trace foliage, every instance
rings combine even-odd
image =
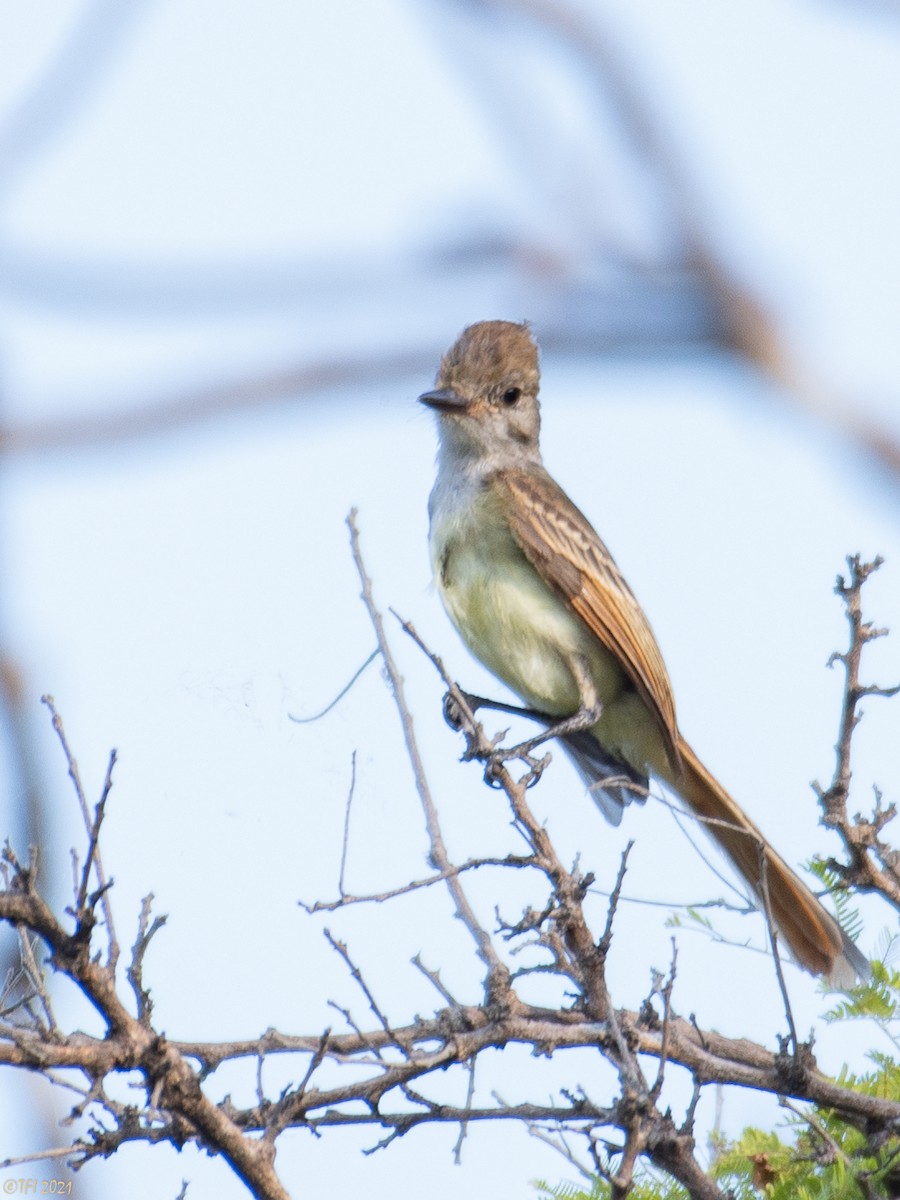
[[[666,1177],[644,1168],[636,1179],[634,1188],[629,1194],[630,1200],[687,1200],[688,1194],[683,1187]],[[537,1182],[536,1186],[540,1200],[607,1200],[611,1193],[611,1186],[605,1181],[596,1178],[590,1187],[585,1188],[575,1184],[565,1183],[552,1186],[544,1182]]]

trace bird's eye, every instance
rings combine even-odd
[[[515,405],[521,397],[521,389],[517,387],[511,387],[502,395],[502,400],[505,405],[510,406]]]

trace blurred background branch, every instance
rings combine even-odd
[[[7,453],[109,442],[221,417],[221,413],[289,400],[373,377],[398,381],[427,367],[446,338],[445,325],[423,321],[417,298],[426,293],[436,315],[466,294],[473,297],[472,318],[507,307],[533,320],[549,349],[594,353],[651,352],[704,345],[731,350],[774,379],[780,395],[840,430],[843,436],[895,476],[900,470],[900,441],[891,428],[868,417],[856,397],[827,386],[796,354],[771,301],[729,259],[709,204],[690,164],[686,130],[676,128],[669,99],[616,29],[611,12],[559,0],[422,0],[417,15],[474,99],[481,118],[514,168],[519,205],[531,213],[526,222],[490,210],[450,235],[436,228],[425,241],[384,257],[279,253],[268,260],[148,262],[58,246],[46,250],[0,229],[0,293],[12,303],[98,323],[123,320],[211,322],[282,314],[304,330],[308,356],[231,379],[210,361],[203,384],[158,395],[125,380],[126,405],[109,396],[100,415],[72,412],[73,402],[62,393],[46,421],[7,421],[0,433],[0,449]],[[136,37],[150,3],[120,9],[107,1],[84,5],[56,53],[0,125],[0,211],[102,91],[128,39]],[[548,105],[546,71],[560,73],[583,107],[582,155],[539,166],[550,144],[571,139],[562,115]],[[387,335],[373,355],[368,331],[371,311],[388,314]],[[510,70],[497,68],[503,46],[521,49]],[[342,349],[332,357],[314,349],[338,341]],[[558,221],[561,195],[567,220]]]

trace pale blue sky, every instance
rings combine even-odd
[[[287,714],[316,711],[347,679],[372,648],[342,521],[355,504],[379,601],[410,618],[459,679],[475,690],[498,691],[458,643],[429,584],[425,504],[433,473],[434,431],[413,398],[429,384],[437,357],[467,321],[530,316],[529,297],[486,272],[469,286],[410,271],[407,252],[474,222],[535,232],[567,262],[600,219],[566,183],[615,177],[615,167],[587,161],[594,130],[580,123],[579,86],[563,87],[560,62],[533,39],[483,41],[513,99],[547,114],[547,162],[522,163],[472,83],[440,50],[461,33],[436,3],[220,4],[169,1],[143,5],[104,73],[52,139],[22,157],[0,195],[0,340],[6,420],[115,411],[148,398],[385,342],[431,348],[421,370],[108,448],[21,454],[3,464],[3,634],[25,673],[52,801],[60,902],[67,899],[66,847],[80,841],[75,803],[37,697],[54,693],[91,795],[98,794],[110,746],[120,752],[104,850],[122,942],[131,945],[141,897],[151,890],[170,921],[146,959],[160,1024],[171,1037],[251,1036],[270,1026],[311,1033],[334,1021],[331,998],[365,1016],[363,1000],[296,901],[334,894],[352,749],[359,753],[349,866],[353,889],[392,887],[424,872],[425,839],[397,728],[376,668],[316,727],[293,726]],[[698,351],[648,356],[544,355],[545,461],[609,543],[651,618],[671,672],[685,734],[792,862],[835,849],[818,826],[808,782],[831,771],[840,681],[823,663],[846,634],[831,583],[850,550],[888,558],[866,600],[874,620],[897,624],[900,562],[896,483],[726,355]],[[639,2],[598,6],[658,101],[727,250],[775,305],[808,372],[900,431],[900,235],[896,142],[900,95],[900,25],[841,4]],[[524,1197],[531,1179],[567,1177],[567,1165],[521,1129],[474,1129],[455,1168],[451,1129],[422,1130],[368,1159],[373,1132],[285,1137],[278,1161],[294,1193],[418,1193],[427,1172],[430,1196]],[[723,893],[660,807],[651,803],[611,831],[561,760],[531,795],[563,852],[610,881],[626,838],[637,838],[627,893],[677,902]],[[443,895],[332,918],[395,1021],[440,1003],[408,961],[417,951],[461,997],[476,998],[478,968]],[[435,676],[399,634],[395,637],[452,853],[462,856],[510,848],[507,815],[442,721]],[[771,970],[762,958],[682,933],[676,1008],[720,1029],[773,1042],[783,1017]],[[187,1177],[191,1200],[244,1194],[227,1169],[192,1152],[133,1149],[87,1169],[76,1182],[95,1196],[174,1196]],[[0,126],[47,64],[76,4],[50,3],[7,11],[0,34]],[[636,1006],[670,953],[664,910],[624,905],[610,967],[618,1003]],[[605,1095],[595,1056],[537,1064],[522,1052],[486,1064],[478,1086],[512,1098],[579,1084]],[[858,805],[873,780],[897,797],[896,708],[871,704],[858,747]],[[140,307],[121,291],[130,266],[198,282],[223,269],[222,297]],[[116,302],[105,306],[97,288],[62,302],[40,284],[39,266],[67,271],[100,259]],[[472,883],[483,913],[513,915],[529,898],[488,877]],[[806,1031],[821,1008],[813,981],[790,971],[798,1027]],[[725,1123],[775,1120],[771,1104],[729,1093]],[[35,1128],[5,1111],[0,1156],[34,1147]],[[874,648],[870,672],[883,683],[900,678],[900,642]],[[850,1039],[819,1028],[819,1062],[836,1068]],[[613,192],[606,217],[620,233],[640,224]],[[231,1075],[221,1089],[249,1099],[255,1081]],[[279,301],[305,269],[308,295]],[[866,949],[888,918],[872,906]],[[672,1106],[683,1102],[685,1084],[672,1073]],[[462,1079],[436,1085],[462,1100]]]

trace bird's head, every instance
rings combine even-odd
[[[442,359],[434,389],[421,395],[418,400],[438,412],[442,447],[457,454],[504,463],[537,459],[540,419],[538,396],[540,376],[537,346],[527,325],[504,321],[485,321],[467,327]]]

